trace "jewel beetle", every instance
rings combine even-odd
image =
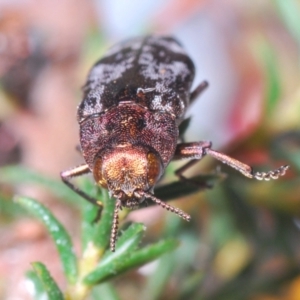
[[[80,128],[80,144],[85,163],[61,173],[62,180],[73,190],[87,200],[102,209],[102,203],[91,197],[71,183],[71,178],[92,172],[96,183],[103,188],[108,189],[110,196],[115,199],[115,207],[110,242],[110,248],[114,252],[118,226],[118,212],[123,207],[134,208],[146,199],[150,200],[188,221],[190,217],[187,213],[166,203],[154,196],[154,188],[171,160],[184,159],[191,160],[174,173],[182,180],[188,180],[182,173],[207,154],[237,170],[247,177],[262,180],[276,179],[285,174],[288,166],[282,166],[278,169],[266,172],[254,172],[250,166],[217,151],[213,150],[211,142],[205,141],[186,143],[179,143],[179,132],[178,127],[183,120],[187,109],[208,85],[206,81],[201,82],[192,92],[191,87],[195,74],[195,68],[191,59],[177,40],[172,37],[160,36],[148,36],[129,39],[113,46],[91,69],[84,90],[83,101],[78,105],[77,117]]]

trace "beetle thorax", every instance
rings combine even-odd
[[[151,190],[161,175],[162,171],[162,166],[160,158],[146,146],[126,144],[121,144],[112,149],[107,149],[102,151],[96,158],[93,171],[96,182],[101,186],[108,189],[112,196],[119,198],[121,197],[125,200],[134,198],[134,192],[140,190],[146,191]]]

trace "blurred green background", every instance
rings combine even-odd
[[[179,241],[180,245],[176,250],[158,260],[114,279],[109,286],[100,286],[89,299],[137,299],[270,300],[300,300],[300,184],[300,129],[300,2],[296,0],[254,1],[225,0],[111,1],[49,1],[1,1],[0,6],[0,237],[0,299],[32,299],[32,288],[25,276],[31,262],[37,260],[45,263],[59,286],[64,289],[65,282],[56,249],[43,226],[12,202],[14,194],[30,196],[45,204],[70,232],[76,249],[80,252],[80,213],[75,202],[80,200],[60,184],[59,172],[84,162],[75,148],[78,143],[78,125],[76,121],[76,107],[81,99],[81,90],[89,69],[113,43],[132,36],[152,33],[173,35],[179,39],[195,62],[197,69],[196,84],[205,79],[209,81],[210,87],[187,113],[193,118],[185,136],[186,141],[212,140],[215,148],[252,166],[258,170],[269,170],[284,164],[292,165],[287,175],[277,181],[263,182],[253,181],[230,169],[208,158],[194,167],[189,176],[201,173],[222,174],[212,189],[186,196],[171,203],[192,214],[192,222],[187,223],[156,206],[131,212],[125,221],[142,222],[147,228],[142,244],[171,237]],[[164,182],[175,181],[173,172],[180,164],[171,163]]]

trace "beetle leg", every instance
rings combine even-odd
[[[181,176],[181,173],[194,164],[194,161],[199,160],[205,155],[209,155],[220,161],[225,164],[226,164],[235,169],[241,173],[245,176],[249,178],[254,178],[260,180],[264,180],[277,179],[285,174],[289,166],[287,165],[282,166],[277,169],[266,172],[254,172],[252,167],[224,154],[211,149],[211,142],[194,142],[192,143],[178,144],[175,152],[174,159],[186,158],[195,159],[191,163],[184,166],[178,171],[182,171],[178,173],[177,170],[177,175]]]
[[[72,177],[75,177],[80,176],[86,174],[90,172],[90,170],[87,164],[85,164],[73,168],[69,170],[61,172],[60,176],[61,176],[62,181],[71,189],[89,202],[95,205],[99,208],[95,221],[99,219],[103,206],[101,202],[96,200],[95,198],[91,197],[83,191],[78,188],[71,183],[70,181]]]
[[[192,104],[197,98],[209,85],[207,81],[202,81],[195,89],[195,90],[190,93],[190,104]]]

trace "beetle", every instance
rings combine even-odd
[[[195,73],[195,68],[192,61],[178,41],[172,37],[162,36],[148,36],[129,39],[114,46],[91,69],[84,90],[84,97],[78,107],[77,118],[80,128],[80,146],[86,163],[61,173],[62,180],[73,190],[87,200],[102,209],[102,203],[91,197],[71,183],[71,178],[92,172],[95,181],[100,187],[108,189],[110,196],[116,199],[110,242],[111,251],[115,251],[115,246],[118,228],[118,212],[122,207],[133,208],[139,206],[144,199],[148,199],[188,221],[192,218],[185,212],[166,203],[154,196],[154,188],[171,160],[182,159],[192,159],[174,173],[182,180],[188,180],[182,173],[207,154],[237,170],[247,177],[262,180],[276,179],[285,174],[288,166],[282,166],[278,169],[266,172],[254,172],[250,166],[212,149],[212,142],[204,141],[185,143],[178,143],[179,137],[178,127],[183,120],[187,109],[208,85],[206,81],[201,82],[194,91],[190,92]]]

